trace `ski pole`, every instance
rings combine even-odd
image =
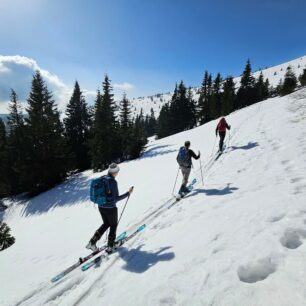
[[[211,154],[212,157],[213,153],[215,147],[217,136],[216,134],[216,136],[213,147]]]
[[[203,174],[202,167],[201,158],[199,159],[200,161],[200,165],[201,175],[202,181],[202,185],[204,185]]]
[[[228,145],[230,142],[230,138],[231,134],[229,129],[229,134]]]
[[[126,202],[122,211],[119,219],[117,225],[118,226],[123,214],[129,200],[130,196],[130,193],[126,201]]]
[[[177,180],[179,173],[180,167],[178,168],[177,177],[176,175],[175,183],[173,189],[172,194],[173,196],[174,192]]]

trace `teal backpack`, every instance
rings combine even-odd
[[[102,177],[94,179],[91,181],[90,192],[90,200],[96,204],[100,205],[98,206],[103,206],[107,201],[107,196],[110,192],[109,184],[109,180],[112,179],[108,176],[102,176]]]

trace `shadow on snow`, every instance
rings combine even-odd
[[[142,251],[141,249],[143,245],[141,245],[134,249],[127,250],[124,248],[119,248],[118,250],[119,256],[126,262],[122,268],[130,272],[137,273],[143,273],[156,264],[161,261],[168,261],[173,260],[175,256],[174,252],[164,252],[172,247],[164,247],[155,252]]]
[[[231,151],[238,150],[248,150],[256,147],[259,146],[258,142],[250,142],[246,145],[242,146],[230,146]]]
[[[178,151],[175,149],[163,150],[164,148],[172,146],[170,145],[159,145],[161,146],[156,146],[144,152],[142,156],[138,159],[150,158],[155,157],[159,155],[163,155]]]
[[[23,214],[24,216],[28,216],[36,214],[40,214],[45,213],[54,208],[74,205],[80,202],[88,200],[89,202],[89,191],[91,179],[89,177],[79,174],[72,178],[68,178],[65,182],[29,200],[24,209]]]
[[[224,195],[231,194],[235,191],[239,189],[240,188],[234,187],[230,187],[231,183],[230,182],[227,186],[221,189],[194,189],[192,193],[184,197],[185,198],[186,198],[199,195],[200,194],[205,194],[208,196],[220,196]]]

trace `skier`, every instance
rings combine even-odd
[[[115,243],[117,226],[118,224],[118,211],[116,205],[117,202],[126,198],[131,195],[133,191],[133,187],[130,187],[129,191],[119,196],[118,188],[117,183],[115,179],[118,174],[120,169],[117,164],[113,163],[109,166],[107,175],[102,177],[105,190],[106,194],[106,203],[98,206],[99,211],[103,221],[103,223],[96,231],[93,236],[90,240],[86,247],[94,252],[98,250],[96,243],[102,236],[107,229],[110,228],[108,239],[108,245],[106,251],[109,253],[111,253]]]
[[[223,148],[223,144],[225,137],[226,133],[226,129],[230,130],[231,126],[227,124],[227,123],[224,117],[222,117],[218,124],[216,128],[216,138],[218,134],[219,131],[220,140],[219,143],[219,152],[222,152]]]
[[[192,158],[196,159],[196,160],[200,158],[200,153],[199,151],[197,156],[191,148],[190,150],[190,141],[186,141],[184,145],[184,146],[181,147],[177,156],[177,161],[179,165],[182,172],[183,177],[182,184],[179,191],[179,195],[182,196],[189,192],[188,188],[186,187],[187,185],[189,176],[191,171],[192,163]]]

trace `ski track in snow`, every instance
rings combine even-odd
[[[177,154],[165,144],[174,142],[176,150],[186,138],[192,139],[192,147],[204,148],[202,157],[204,187],[202,183],[201,172],[197,164],[190,177],[198,179],[194,191],[178,203],[164,192],[173,188],[173,181],[168,183],[156,200],[150,201],[149,207],[143,207],[143,197],[135,198],[127,213],[124,228],[131,229],[142,223],[147,223],[147,228],[119,251],[86,272],[77,269],[55,284],[49,282],[54,273],[70,264],[73,259],[65,249],[58,249],[55,255],[49,254],[42,258],[32,257],[26,253],[23,261],[18,262],[18,256],[13,254],[13,247],[8,250],[13,258],[4,255],[3,260],[17,275],[23,272],[24,260],[31,260],[25,264],[42,269],[42,276],[34,272],[34,280],[28,280],[20,293],[0,275],[0,280],[10,294],[4,300],[0,299],[0,305],[94,305],[98,304],[117,305],[257,305],[298,305],[306,305],[305,285],[306,217],[305,197],[306,191],[306,138],[306,89],[302,89],[287,97],[270,99],[256,104],[227,116],[232,127],[231,134],[227,135],[225,152],[215,161],[215,154],[211,154],[214,139],[210,136],[208,145],[201,134],[213,134],[215,122],[196,129],[157,141],[156,145],[170,152],[154,157],[164,167],[169,166],[174,172],[176,166],[168,164]],[[48,214],[29,217],[40,226],[39,218],[59,218],[57,211],[74,214],[71,219],[83,220],[74,213],[77,207],[51,209]],[[17,208],[15,213],[8,211],[10,222],[26,232],[28,219],[18,215]],[[142,170],[156,168],[154,159],[142,159]],[[20,284],[1,261],[6,279]],[[137,161],[122,165],[122,174],[138,166]],[[92,213],[92,219],[98,225],[97,211],[87,211],[91,207],[82,208],[82,213]],[[83,240],[96,226],[87,227],[87,233],[77,232]],[[74,233],[68,231],[61,239],[65,242]],[[148,188],[152,188],[153,179],[148,178]],[[56,258],[62,251],[63,263]],[[122,177],[122,181],[127,185],[130,179]],[[39,237],[47,234],[42,228]],[[70,222],[65,219],[58,227]]]

